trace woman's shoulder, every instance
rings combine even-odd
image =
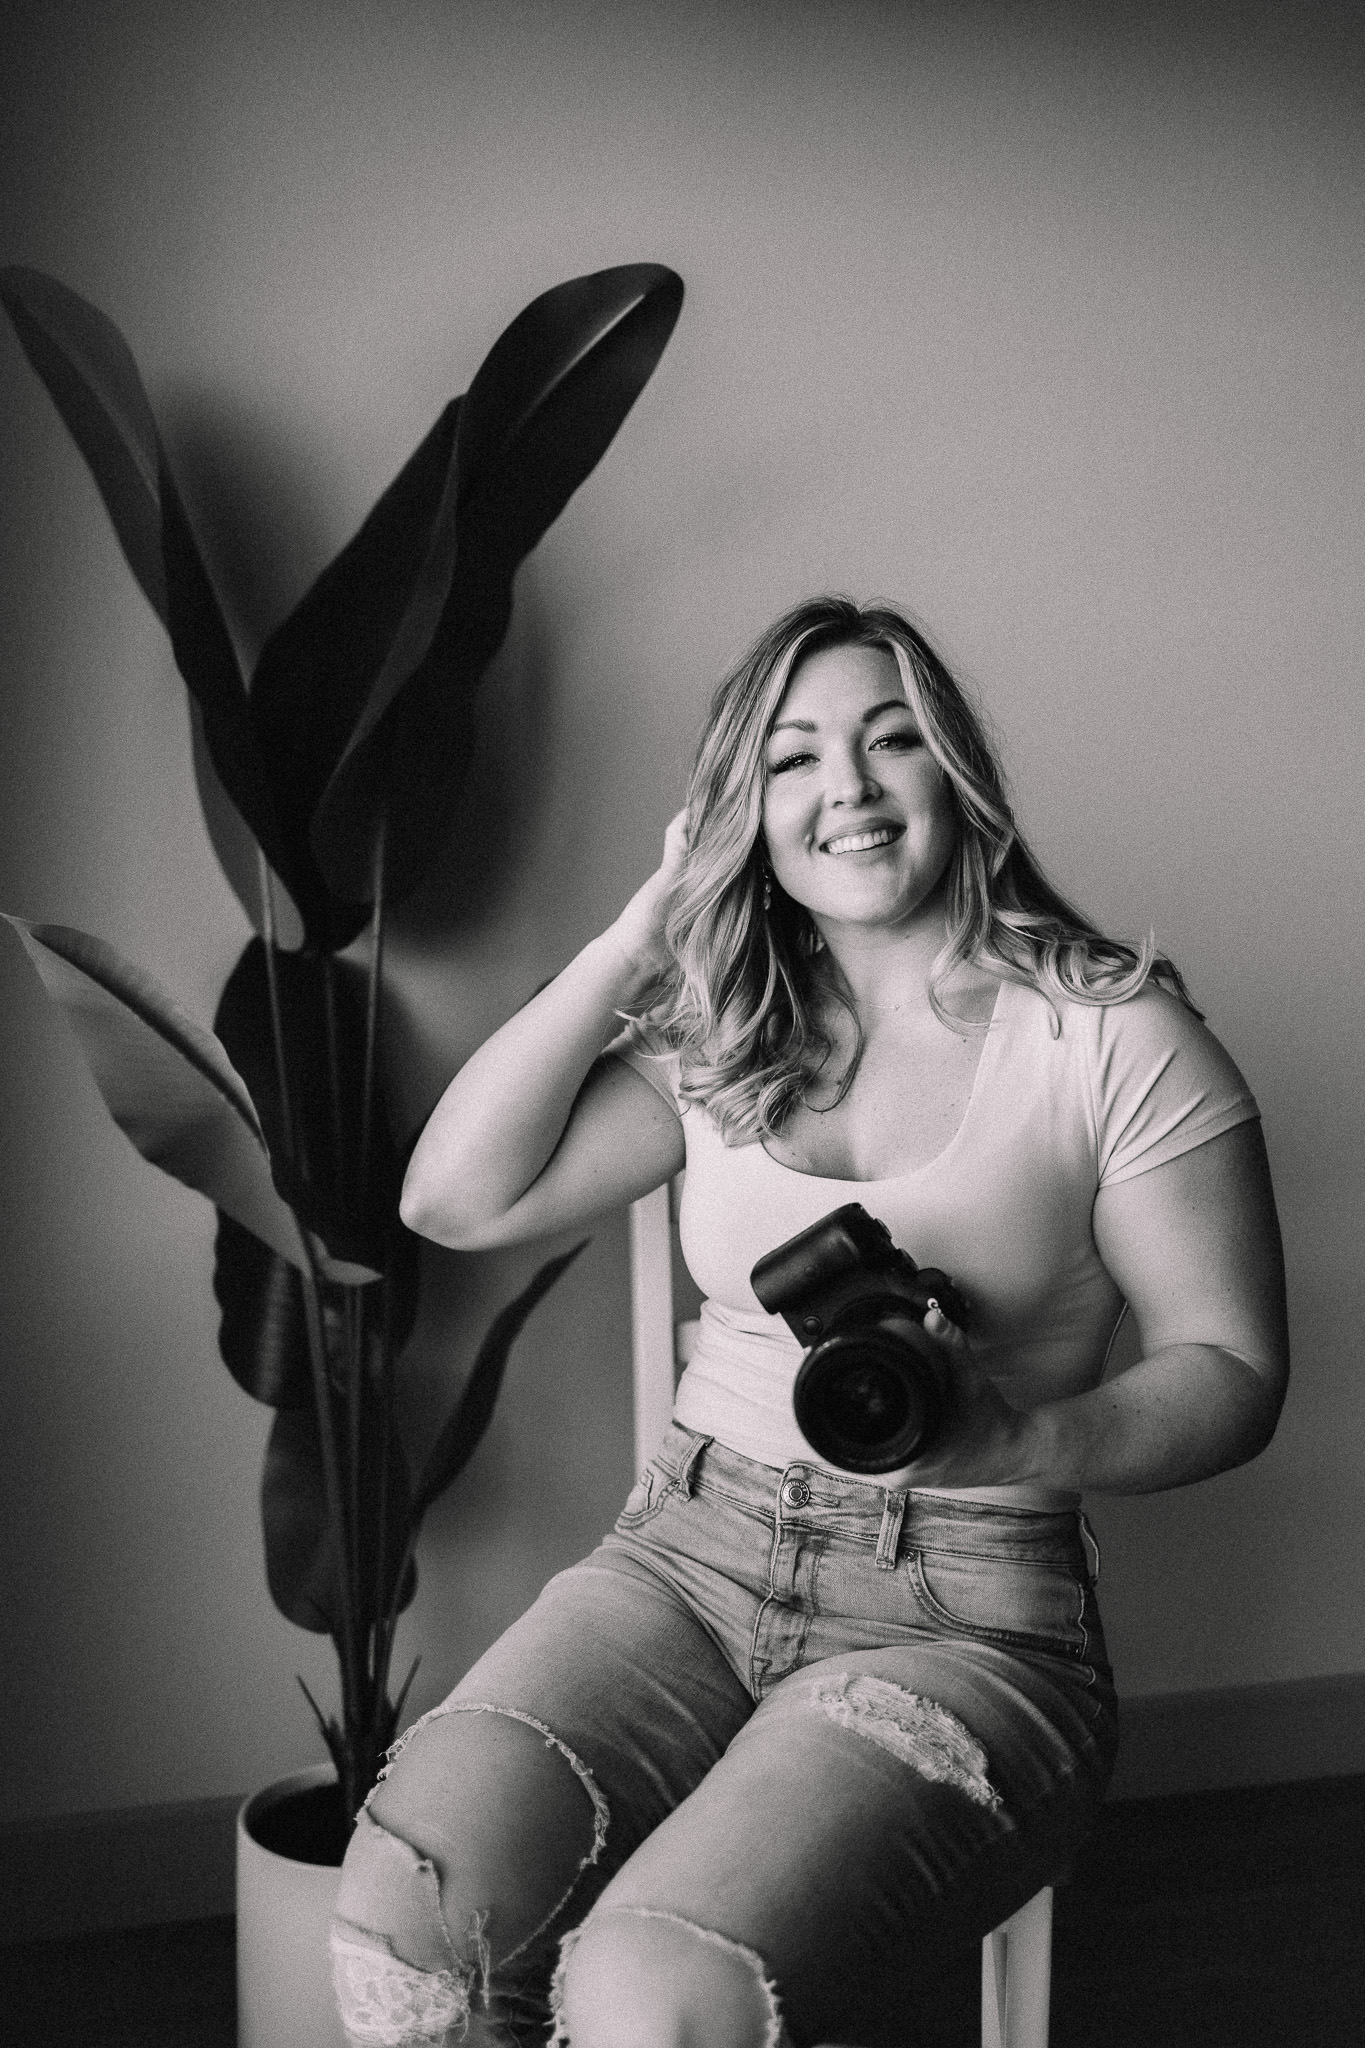
[[[1027,982],[1003,981],[996,1018],[1003,1018],[1008,1007],[1012,1014],[1043,1030],[1061,1045],[1085,1048],[1089,1054],[1110,1058],[1121,1052],[1174,1051],[1212,1047],[1223,1053],[1220,1042],[1198,1013],[1170,989],[1150,978],[1135,991],[1112,1000],[1095,1000]]]
[[[602,1058],[614,1058],[633,1069],[680,1114],[686,1105],[680,1100],[681,1056],[657,1029],[635,1025],[626,1027],[605,1049]]]
[[[1149,979],[1136,993],[1109,1004],[1068,1004],[1072,1028],[1084,1038],[1097,1136],[1101,1179],[1108,1184],[1144,1172],[1259,1114],[1255,1098],[1230,1053],[1207,1023],[1173,991]]]
[[[1002,1048],[1007,1059],[1023,1060],[1036,1083],[1077,1105],[1089,1127],[1097,1177],[1104,1185],[1143,1173],[1259,1114],[1255,1098],[1234,1060],[1207,1023],[1172,991],[1149,979],[1138,991],[1111,1002],[1096,1002],[1023,983],[1004,983],[996,1021],[1007,1026]]]

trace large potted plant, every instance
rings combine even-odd
[[[472,746],[476,687],[509,626],[514,571],[601,456],[656,365],[681,310],[682,280],[659,265],[630,265],[571,280],[536,298],[498,339],[462,397],[452,399],[351,540],[267,641],[247,687],[130,348],[104,314],[46,274],[13,266],[0,273],[0,295],[26,352],[90,467],[133,575],[165,627],[189,694],[195,770],[210,838],[255,931],[224,986],[211,1031],[187,1016],[154,980],[91,934],[7,916],[49,994],[70,1020],[110,1112],[144,1157],[217,1205],[214,1275],[222,1357],[239,1386],[274,1410],[260,1494],[270,1595],[290,1621],[332,1637],[339,1664],[339,1711],[329,1714],[310,1695],[331,1765],[248,1803],[238,1841],[248,1858],[316,1868],[324,1907],[354,1814],[375,1781],[413,1674],[390,1692],[395,1627],[415,1588],[414,1546],[425,1513],[462,1470],[488,1424],[517,1331],[581,1246],[548,1261],[492,1322],[447,1419],[414,1474],[404,1456],[402,1349],[415,1319],[420,1279],[416,1242],[397,1217],[404,1144],[388,1125],[379,1070],[386,916],[426,874],[446,835]],[[282,2024],[252,2006],[250,1957],[244,1957],[244,2042]],[[244,1916],[264,1939],[280,1909],[248,1902]]]

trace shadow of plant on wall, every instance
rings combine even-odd
[[[413,1674],[389,1697],[396,1622],[415,1590],[414,1544],[426,1511],[460,1473],[487,1428],[518,1330],[582,1246],[549,1260],[488,1328],[456,1402],[415,1474],[404,1460],[399,1357],[417,1315],[418,1243],[397,1217],[403,1159],[386,1117],[378,1064],[386,913],[414,892],[440,852],[473,746],[476,687],[508,630],[515,570],[603,454],[657,364],[681,310],[682,280],[660,265],[630,265],[568,281],[536,298],[498,339],[464,395],[450,402],[351,540],[265,642],[248,689],[133,357],[121,334],[99,310],[44,273],[12,266],[0,273],[0,295],[24,348],[90,468],[134,577],[165,627],[189,695],[195,770],[211,842],[255,932],[227,980],[210,1031],[186,1015],[153,979],[91,934],[6,915],[51,997],[71,1024],[111,1114],[144,1157],[217,1204],[214,1285],[222,1356],[239,1386],[274,1409],[261,1492],[268,1587],[289,1620],[333,1639],[340,1668],[340,1715],[328,1717],[311,1697],[351,1816],[375,1781]],[[368,972],[339,956],[368,931]]]

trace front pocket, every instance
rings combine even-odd
[[[617,1528],[632,1528],[651,1518],[663,1504],[664,1487],[659,1486],[656,1498],[656,1475],[651,1467],[646,1467],[634,1485],[617,1519]]]
[[[1064,1564],[1045,1564],[936,1551],[918,1551],[908,1561],[914,1591],[931,1619],[957,1632],[1002,1645],[1083,1659],[1089,1646],[1090,1634],[1085,1621],[1089,1586]]]

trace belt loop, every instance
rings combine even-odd
[[[1077,1509],[1078,1520],[1088,1561],[1093,1560],[1093,1567],[1088,1575],[1092,1588],[1099,1583],[1101,1567],[1101,1556],[1099,1544],[1089,1521],[1083,1510]]]
[[[686,1497],[691,1498],[693,1491],[694,1469],[702,1451],[713,1441],[709,1436],[695,1435],[687,1452],[677,1470],[676,1481],[678,1490]]]
[[[883,1570],[895,1570],[900,1535],[905,1512],[907,1492],[887,1490],[884,1497],[884,1509],[879,1534],[875,1559],[876,1567]]]

